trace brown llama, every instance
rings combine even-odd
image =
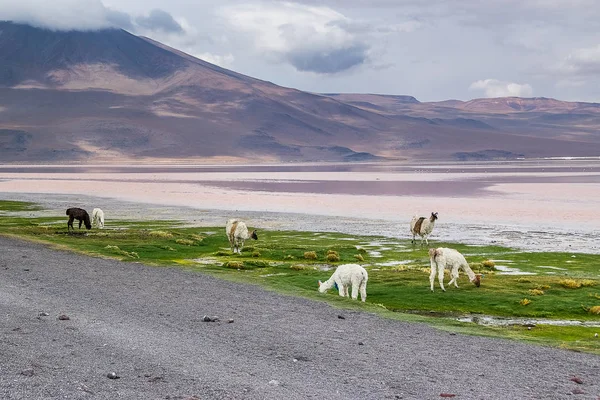
[[[78,208],[70,208],[66,210],[66,215],[69,216],[68,225],[68,231],[71,227],[74,231],[73,222],[76,218],[79,222],[79,229],[81,229],[82,223],[86,223],[85,224],[86,229],[91,230],[91,222],[89,214],[84,209]]]

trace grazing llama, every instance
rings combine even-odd
[[[95,208],[93,209],[92,218],[92,224],[93,226],[97,226],[98,228],[103,229],[104,225],[104,211],[99,208]]]
[[[451,279],[449,285],[453,284],[458,288],[457,280],[459,276],[459,269],[462,268],[469,277],[469,279],[475,286],[479,287],[481,282],[481,275],[473,272],[463,255],[456,250],[448,248],[440,248],[434,249],[429,249],[430,263],[431,267],[430,278],[430,283],[431,291],[434,291],[434,283],[436,272],[437,270],[439,284],[442,290],[445,291],[443,281],[445,268],[450,270]]]
[[[68,231],[71,227],[74,231],[73,222],[76,218],[79,222],[79,229],[81,229],[82,223],[86,223],[85,224],[86,229],[91,229],[91,223],[89,214],[84,209],[78,208],[70,208],[66,210],[66,215],[69,216],[68,225]]]
[[[241,254],[244,245],[244,241],[251,238],[251,239],[258,240],[257,231],[253,230],[250,234],[245,223],[237,219],[228,219],[226,226],[226,234],[229,240],[232,252],[235,253]]]
[[[416,235],[421,236],[421,242],[422,246],[424,240],[427,245],[428,243],[428,237],[431,233],[435,225],[435,222],[438,218],[438,212],[432,212],[428,220],[426,217],[419,217],[415,215],[412,219],[410,225],[410,230],[413,236],[412,243],[414,243]]]
[[[339,291],[339,295],[343,297],[348,297],[348,288],[352,286],[352,293],[351,298],[356,301],[360,290],[361,301],[365,303],[367,295],[366,290],[368,278],[368,273],[363,267],[357,264],[345,264],[339,266],[328,280],[324,282],[319,281],[319,292],[323,293],[335,286],[336,286]]]

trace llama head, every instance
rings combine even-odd
[[[257,231],[255,230],[253,230],[250,237],[255,240],[258,240]]]
[[[436,249],[434,248],[430,248],[428,252],[430,257],[430,258],[434,258],[436,253]]]
[[[319,292],[323,293],[326,292],[327,288],[326,290],[326,285],[324,285],[319,279],[318,284],[318,288]]]
[[[473,278],[472,282],[476,287],[480,287],[481,282],[481,278],[484,276],[480,274],[476,274],[474,280]]]
[[[431,215],[430,219],[432,222],[438,219],[438,213],[436,212],[432,212]]]
[[[84,217],[84,223],[87,230],[90,230],[91,228],[91,223],[89,215],[86,213]]]

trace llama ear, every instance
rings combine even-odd
[[[322,283],[319,279],[318,284],[319,288],[320,287]]]

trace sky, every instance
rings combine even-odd
[[[477,98],[511,96],[528,97],[549,97],[561,100],[600,102],[600,0],[301,0],[295,1],[225,0],[217,1],[191,0],[0,0],[0,20],[11,20],[57,30],[91,30],[118,27],[138,35],[147,36],[214,64],[283,86],[319,93],[370,93],[415,96],[419,101],[466,100]]]

